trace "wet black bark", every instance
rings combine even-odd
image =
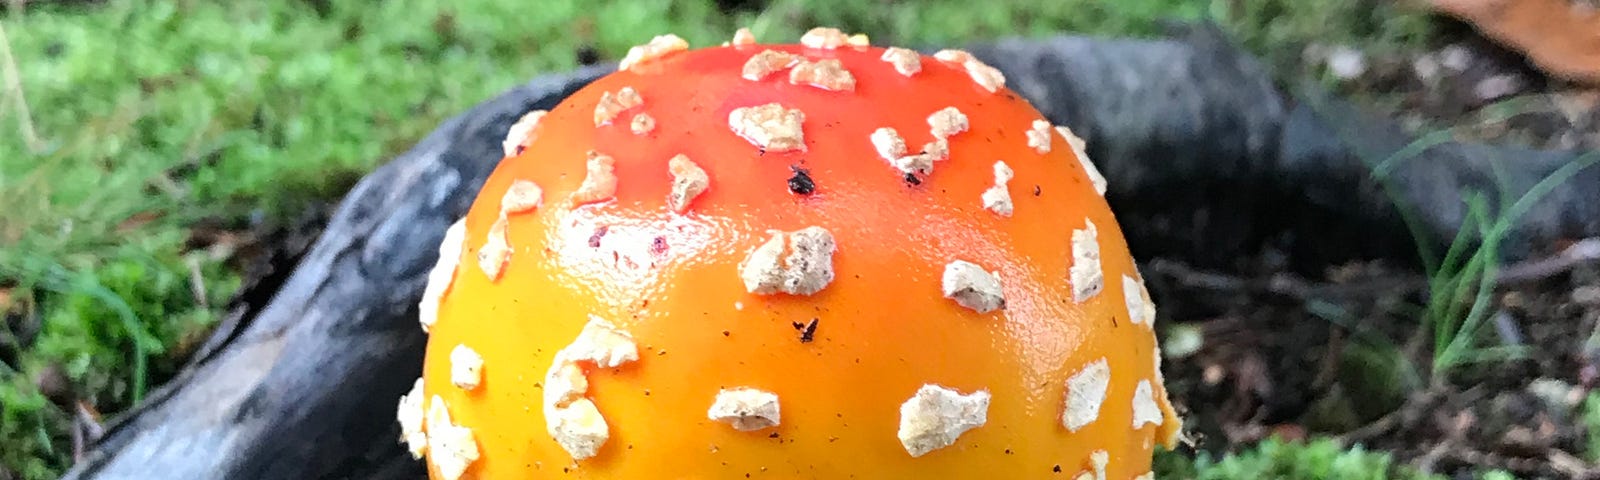
[[[422,471],[400,448],[394,405],[420,369],[424,337],[417,327],[415,306],[445,227],[464,214],[477,190],[501,156],[500,141],[509,125],[525,110],[550,107],[611,67],[602,66],[540,79],[510,91],[449,121],[411,150],[369,175],[346,196],[324,233],[282,285],[256,302],[243,302],[187,369],[113,426],[65,479],[114,478],[417,478]],[[1230,267],[1268,247],[1283,251],[1288,264],[1309,269],[1347,258],[1414,256],[1415,251],[1394,213],[1390,197],[1374,186],[1366,160],[1400,149],[1410,140],[1396,126],[1335,105],[1316,111],[1284,100],[1258,65],[1205,28],[1165,41],[1104,40],[1070,37],[977,45],[971,51],[1005,71],[1011,86],[1039,106],[1054,122],[1069,125],[1090,142],[1089,151],[1111,182],[1109,197],[1139,257],[1169,256],[1206,266]],[[1430,234],[1446,239],[1461,222],[1461,191],[1476,188],[1495,193],[1486,153],[1506,156],[1510,191],[1515,193],[1576,155],[1452,144],[1437,148],[1393,171],[1400,197],[1417,206]],[[1519,255],[1558,238],[1600,235],[1600,167],[1567,184],[1519,224],[1510,253]]]

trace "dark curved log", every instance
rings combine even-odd
[[[417,478],[421,471],[400,448],[392,409],[420,369],[423,335],[417,327],[415,305],[445,227],[461,215],[501,155],[499,143],[509,125],[527,109],[547,108],[611,68],[603,66],[543,78],[512,90],[450,120],[409,151],[369,175],[346,196],[321,237],[264,305],[241,304],[189,367],[115,424],[65,479],[112,478]],[[1090,142],[1089,150],[1112,184],[1110,198],[1139,257],[1174,256],[1202,265],[1229,267],[1266,246],[1291,251],[1295,262],[1310,267],[1343,258],[1405,254],[1413,250],[1388,205],[1373,188],[1363,154],[1393,150],[1407,138],[1398,128],[1336,109],[1328,116],[1285,102],[1260,67],[1207,28],[1169,40],[1135,41],[1065,37],[975,45],[970,50],[1006,72],[1011,86],[1037,104],[1054,122],[1070,125]],[[1485,184],[1485,166],[1471,159],[1489,146],[1452,145],[1429,151],[1421,161],[1394,171],[1401,196],[1422,207],[1431,234],[1448,234],[1459,224],[1459,192]],[[1562,237],[1600,235],[1595,208],[1600,182],[1595,168],[1550,199],[1515,230],[1525,246]],[[1563,152],[1515,152],[1540,159],[1514,165],[1513,191],[1575,155]],[[1334,138],[1352,138],[1357,149]]]
[[[1367,257],[1402,257],[1416,254],[1416,249],[1396,207],[1405,204],[1420,225],[1422,240],[1441,251],[1459,231],[1467,214],[1466,196],[1482,194],[1492,215],[1509,209],[1537,184],[1565,168],[1582,168],[1533,203],[1532,208],[1515,219],[1500,246],[1502,261],[1518,261],[1557,250],[1561,241],[1600,237],[1600,152],[1541,150],[1515,146],[1497,146],[1449,141],[1436,143],[1404,133],[1397,122],[1362,111],[1349,104],[1313,92],[1292,111],[1286,122],[1275,167],[1277,195],[1293,199],[1294,210],[1308,215],[1297,222],[1286,222],[1284,230],[1306,235],[1321,234],[1324,240],[1304,243],[1304,249],[1319,252],[1301,257],[1348,257],[1347,245],[1369,243],[1379,239],[1390,245]],[[1372,171],[1381,168],[1391,187],[1385,190]],[[1469,238],[1479,238],[1469,227]]]

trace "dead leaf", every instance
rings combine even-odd
[[[1431,4],[1434,9],[1473,24],[1483,35],[1527,56],[1531,62],[1551,76],[1588,84],[1600,84],[1600,10],[1576,5],[1568,0],[1433,0]]]

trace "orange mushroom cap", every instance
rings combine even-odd
[[[1037,478],[1055,475],[1129,479],[1149,472],[1154,445],[1173,445],[1181,429],[1162,382],[1150,300],[1080,142],[1004,86],[1000,73],[957,50],[933,56],[867,46],[864,37],[817,28],[796,45],[757,45],[742,33],[736,44],[693,51],[669,35],[634,50],[622,69],[582,89],[548,112],[531,112],[507,137],[508,156],[490,176],[467,216],[447,235],[421,307],[429,338],[422,380],[400,403],[400,422],[414,454],[428,457],[432,478],[816,478]]]

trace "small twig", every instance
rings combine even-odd
[[[75,402],[73,425],[71,429],[73,454],[74,461],[82,461],[87,445],[97,441],[104,433],[104,427],[100,422],[98,414],[82,400]]]
[[[1348,446],[1362,443],[1388,433],[1399,424],[1402,411],[1398,409],[1385,414],[1379,418],[1367,424],[1334,437],[1339,444]]]
[[[8,36],[5,31],[3,25],[0,25],[0,61],[4,66],[4,77],[5,87],[9,98],[14,94],[19,116],[19,126],[24,142],[31,153],[37,153],[43,149],[43,144],[37,136],[31,118],[31,114],[26,101],[18,72],[18,68],[14,60]]]
[[[160,190],[174,199],[180,201],[184,199],[188,196],[188,192],[185,187],[172,177],[166,172],[161,172],[152,176],[148,182],[150,186]]]
[[[1431,409],[1443,392],[1437,389],[1428,389],[1413,393],[1397,408],[1385,414],[1379,418],[1362,426],[1335,436],[1334,439],[1342,445],[1348,446],[1363,443],[1388,433],[1400,425],[1406,415],[1415,413],[1420,410],[1426,410]]]
[[[1444,457],[1456,443],[1454,439],[1448,439],[1435,445],[1431,448],[1421,457],[1416,460],[1416,467],[1423,475],[1431,475],[1436,474],[1435,468],[1439,460]]]
[[[1246,290],[1249,286],[1247,281],[1241,278],[1214,272],[1207,272],[1194,269],[1182,263],[1161,259],[1155,259],[1149,263],[1148,267],[1152,272],[1166,274],[1175,278],[1187,286],[1211,290],[1220,290],[1231,291]]]
[[[1600,476],[1600,470],[1590,466],[1583,460],[1563,450],[1554,447],[1547,449],[1546,457],[1551,467],[1574,479],[1585,479]]]
[[[1348,284],[1314,283],[1287,275],[1278,275],[1266,280],[1253,280],[1217,272],[1194,269],[1182,263],[1158,259],[1147,264],[1151,271],[1172,276],[1188,287],[1217,291],[1256,291],[1283,295],[1302,300],[1313,298],[1339,298],[1371,294],[1419,291],[1427,287],[1426,278],[1408,274],[1394,277]],[[1494,281],[1498,287],[1546,279],[1589,263],[1600,263],[1600,237],[1582,239],[1550,257],[1516,263],[1502,268]]]
[[[1564,273],[1584,264],[1600,262],[1600,236],[1581,240],[1564,249],[1558,254],[1545,258],[1520,262],[1503,268],[1498,277],[1498,283],[1503,286],[1512,284],[1525,283],[1542,280]]]
[[[1443,454],[1442,458],[1447,458],[1480,469],[1497,469],[1534,476],[1528,472],[1540,472],[1553,469],[1563,475],[1558,478],[1585,479],[1595,479],[1598,471],[1584,465],[1582,460],[1556,448],[1546,448],[1544,458],[1534,457],[1512,456],[1492,451],[1481,450],[1462,443],[1458,442],[1453,448]],[[1538,478],[1546,478],[1543,474]]]
[[[1340,362],[1344,357],[1344,329],[1331,322],[1328,326],[1329,332],[1325,351],[1316,375],[1313,381],[1313,388],[1320,390],[1325,389],[1332,385],[1337,379],[1340,367]]]
[[[1147,267],[1151,272],[1163,274],[1173,277],[1186,287],[1234,293],[1241,292],[1256,292],[1280,295],[1301,301],[1317,299],[1332,301],[1339,299],[1354,298],[1421,291],[1427,287],[1427,279],[1415,274],[1400,274],[1348,283],[1320,283],[1308,282],[1290,274],[1279,274],[1263,279],[1249,279],[1218,272],[1195,269],[1180,262],[1158,259],[1150,262]]]
[[[207,297],[203,274],[198,260],[191,256],[186,262],[190,272],[191,292],[196,303],[203,310],[209,310],[210,308]]]
[[[1498,309],[1492,318],[1497,334],[1500,338],[1503,344],[1510,345],[1520,345],[1524,344],[1524,337],[1520,328],[1511,314],[1504,309]]]
[[[86,450],[86,446],[88,442],[85,438],[83,430],[75,421],[70,429],[71,439],[72,457],[74,462],[83,462]]]
[[[1471,450],[1463,441],[1466,433],[1475,422],[1475,418],[1469,410],[1457,411],[1451,419],[1453,421],[1447,428],[1444,439],[1435,445],[1422,457],[1418,461],[1418,469],[1425,474],[1434,474],[1438,462],[1456,450]]]

